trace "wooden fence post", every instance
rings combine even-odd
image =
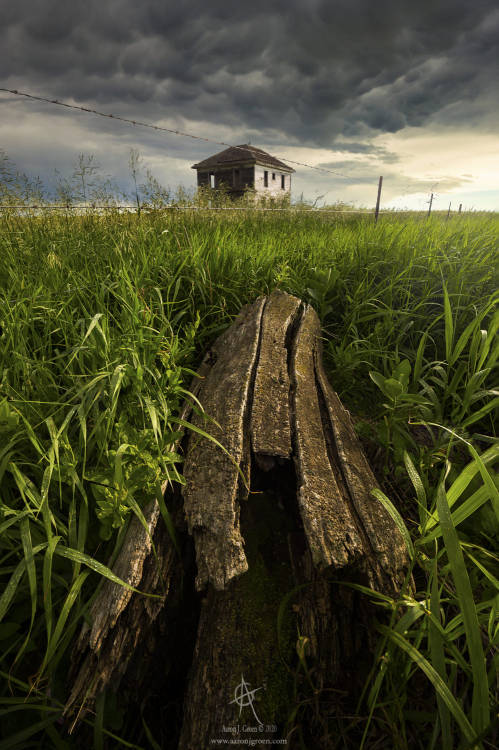
[[[379,178],[379,180],[377,198],[375,212],[375,223],[377,222],[379,213],[380,201],[380,200],[383,178],[381,175]]]
[[[432,205],[433,199],[434,194],[432,192],[431,194],[429,204],[428,214],[428,218],[430,217]]]
[[[462,202],[459,206],[459,208],[458,213],[460,214],[462,210]]]

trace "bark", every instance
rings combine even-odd
[[[184,505],[189,531],[193,536],[196,547],[198,571],[196,585],[201,590],[209,581],[218,589],[224,589],[228,581],[246,571],[247,565],[239,524],[238,488],[240,465],[247,467],[247,460],[243,462],[245,437],[244,420],[250,393],[251,376],[255,366],[264,299],[260,299],[241,313],[231,328],[221,336],[211,351],[212,366],[201,388],[200,399],[206,412],[216,423],[209,426],[200,416],[194,418],[194,425],[208,430],[224,447],[226,451],[221,451],[218,445],[195,433],[190,438],[184,469],[184,475],[187,483],[184,490]]]
[[[169,499],[183,551],[179,559],[153,505],[146,511],[153,538],[159,549],[157,566],[149,536],[135,526],[122,549],[116,568],[119,575],[144,590],[163,592],[159,603],[106,584],[93,608],[93,625],[83,630],[75,650],[74,683],[67,711],[86,706],[112,682],[116,689],[134,648],[144,662],[137,673],[147,674],[147,659],[168,640],[170,651],[185,651],[185,678],[178,690],[183,698],[182,718],[161,746],[189,750],[210,747],[210,739],[231,738],[234,727],[253,726],[243,737],[273,740],[284,736],[286,721],[296,701],[296,684],[311,683],[315,713],[308,723],[309,741],[316,747],[328,747],[331,715],[340,698],[321,706],[318,696],[332,690],[339,694],[354,683],[369,662],[372,613],[361,596],[341,581],[359,582],[391,595],[399,590],[408,563],[404,542],[390,515],[370,493],[377,484],[356,437],[350,417],[327,380],[323,367],[320,324],[314,310],[294,297],[278,291],[247,306],[206,355],[197,394],[206,414],[197,409],[190,419],[197,430],[207,431],[215,441],[190,430],[185,438],[183,504],[178,494]],[[181,613],[187,599],[195,612],[188,640],[172,626],[171,612]],[[154,645],[143,657],[140,646],[146,638]],[[169,659],[165,657],[163,679],[167,681]],[[195,551],[197,574],[195,579],[191,559]]]

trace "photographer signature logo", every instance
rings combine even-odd
[[[243,675],[241,675],[241,682],[236,687],[234,691],[234,699],[229,703],[231,704],[235,703],[240,707],[239,716],[241,716],[242,709],[245,707],[250,706],[256,721],[261,725],[262,723],[256,713],[253,703],[255,694],[264,687],[260,687],[249,691],[250,683],[246,682]]]

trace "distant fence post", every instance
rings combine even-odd
[[[459,208],[458,213],[460,214],[462,210],[462,202],[459,206]]]
[[[427,213],[428,218],[430,217],[432,205],[433,199],[433,193],[431,193],[429,204],[428,215]]]
[[[380,200],[383,178],[381,175],[379,178],[379,180],[377,198],[375,212],[375,223],[377,222],[379,213],[380,201]]]
[[[447,220],[449,219],[451,208],[451,203],[449,203],[449,206],[447,214]]]

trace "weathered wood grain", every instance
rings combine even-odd
[[[328,435],[324,430],[323,417],[316,382],[315,364],[317,347],[321,333],[318,319],[312,308],[306,307],[293,342],[292,361],[292,396],[296,450],[294,457],[298,480],[298,501],[308,542],[314,563],[317,567],[326,568],[332,565],[340,568],[357,560],[367,553],[358,526],[345,498],[346,494],[341,473],[331,460],[331,454],[328,450]]]
[[[206,412],[216,423],[207,423],[198,415],[193,417],[193,423],[201,429],[208,430],[228,452],[223,451],[215,443],[195,433],[191,434],[184,467],[186,483],[183,491],[185,511],[189,530],[195,541],[198,571],[196,585],[200,590],[210,582],[216,589],[223,589],[230,580],[248,569],[239,527],[238,485],[240,481],[240,466],[244,453],[244,444],[248,437],[244,429],[246,416],[251,402],[250,386],[257,356],[260,327],[265,298],[260,298],[252,305],[242,311],[228,330],[219,339],[211,351],[213,363],[200,391],[199,398]]]
[[[321,326],[314,309],[292,296],[278,291],[245,307],[204,358],[195,392],[204,410],[196,409],[190,420],[197,430],[208,432],[220,445],[192,430],[186,435],[183,473],[186,480],[175,513],[175,524],[194,545],[197,569],[195,582],[199,611],[193,624],[198,633],[181,646],[188,651],[182,727],[178,726],[178,750],[207,747],[225,722],[234,722],[234,688],[243,677],[255,688],[262,684],[260,707],[263,721],[281,721],[294,680],[292,670],[284,669],[278,689],[284,693],[262,692],[276,670],[275,650],[286,644],[288,660],[293,659],[297,631],[313,667],[318,691],[350,678],[347,666],[359,658],[367,665],[372,614],[360,595],[340,583],[353,580],[394,595],[399,589],[408,563],[407,552],[394,520],[370,493],[377,484],[357,438],[350,418],[327,379],[322,363]],[[164,593],[160,602],[132,594],[106,582],[91,611],[92,626],[84,626],[75,650],[72,689],[66,712],[74,715],[80,705],[84,710],[101,690],[118,685],[133,652],[145,638],[159,638],[154,628],[157,615],[179,605],[186,558],[178,558],[159,518],[157,503],[145,509],[149,532],[159,549],[159,568],[153,556],[150,535],[134,520],[113,570],[135,587]],[[282,626],[281,599],[296,587],[293,609],[287,612],[286,638],[276,632],[278,618]],[[167,648],[176,649],[175,639]]]
[[[284,293],[274,292],[268,299],[262,319],[259,357],[253,392],[250,430],[251,434],[251,446],[254,454],[260,454],[268,456],[289,458],[292,452],[289,396],[288,351],[286,344],[287,337],[300,308],[300,300]]]
[[[392,519],[379,501],[371,495],[372,489],[379,487],[356,435],[349,412],[343,406],[340,400],[328,381],[323,367],[320,349],[315,350],[315,366],[318,388],[326,415],[325,431],[330,434],[331,451],[337,472],[342,476],[346,502],[351,509],[352,514],[361,528],[364,542],[365,568],[371,585],[388,593],[394,593],[400,587],[407,563],[407,551],[402,538]]]
[[[149,593],[158,594],[161,598],[152,598],[133,594],[125,602],[122,598],[116,608],[117,599],[110,590],[109,608],[98,596],[99,606],[91,609],[92,628],[85,624],[73,652],[72,687],[64,712],[74,723],[85,716],[98,694],[110,685],[116,691],[135,650],[141,642],[149,637],[151,628],[167,599],[179,594],[182,572],[178,564],[178,556],[164,526],[158,524],[153,533],[153,542],[149,540],[149,550],[154,542],[156,555],[144,556],[138,572],[135,564],[140,555],[135,555],[130,562],[141,589]],[[125,548],[134,550],[130,537]],[[177,513],[177,522],[182,517]],[[138,534],[137,542],[141,541]]]

